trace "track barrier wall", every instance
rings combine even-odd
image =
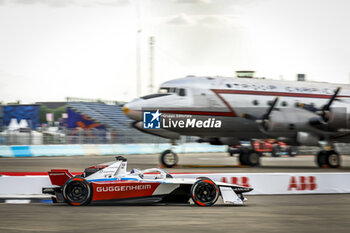
[[[172,147],[169,143],[165,143],[163,144],[92,144],[76,145],[72,144],[64,145],[53,145],[9,146],[0,146],[0,157],[25,157],[48,156],[64,156],[87,155],[116,155],[139,154],[147,154],[160,153]],[[213,152],[227,152],[227,146],[216,146],[204,143],[186,143],[173,147],[174,152],[179,153],[190,153]]]
[[[262,195],[267,194],[315,194],[350,193],[350,173],[243,173],[201,173],[197,174],[193,173],[171,173],[176,178],[192,178],[205,176],[217,181],[221,181],[254,188],[254,190],[248,194]],[[50,180],[46,173],[0,173],[0,197],[2,198],[7,197],[20,196],[24,197],[30,195],[34,197],[42,197],[42,187],[49,186],[51,185]]]

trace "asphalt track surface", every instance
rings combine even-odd
[[[211,207],[198,207],[194,205],[147,205],[143,206],[121,205],[72,207],[60,204],[39,203],[23,204],[0,204],[0,232],[93,232],[237,232],[338,232],[349,232],[350,226],[350,193],[333,195],[287,195],[249,196],[245,206],[231,206],[221,205],[219,199],[218,204]],[[182,167],[175,169],[167,169],[171,172],[293,172],[350,172],[350,156],[343,156],[343,167],[339,169],[320,169],[314,163],[314,157],[310,156],[291,158],[263,158],[261,168],[233,167],[220,168],[216,165],[237,165],[236,158],[230,157],[223,153],[201,154],[180,155],[180,165],[200,165],[200,167]],[[76,172],[82,171],[86,167],[94,164],[113,160],[114,156],[92,156],[86,157],[78,156],[76,157],[50,157],[28,158],[0,158],[0,171],[36,172],[47,171],[53,168],[67,168]],[[128,155],[128,168],[140,167],[141,169],[158,166],[158,155]]]
[[[350,226],[350,195],[281,195],[279,196],[250,196],[246,206],[230,206],[216,205],[209,207],[199,207],[192,205],[160,205],[138,206],[87,206],[77,207],[39,203],[27,204],[0,204],[0,233],[11,232],[73,232],[77,233],[96,232],[189,232],[269,232],[299,232],[336,233],[349,232]]]

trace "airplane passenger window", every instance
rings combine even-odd
[[[179,90],[179,96],[186,96],[186,93],[185,89],[181,88]]]
[[[231,85],[230,84],[226,84],[227,87],[230,88],[231,88]]]
[[[289,105],[288,104],[286,101],[282,101],[281,105],[285,107]]]
[[[259,104],[258,100],[254,100],[253,103],[253,105],[258,105]]]

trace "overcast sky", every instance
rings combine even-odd
[[[234,70],[248,69],[257,71],[257,76],[263,76],[267,78],[293,80],[297,73],[306,73],[309,80],[349,83],[350,63],[350,1],[345,0],[158,0],[0,0],[0,101],[7,102],[19,100],[25,103],[32,103],[38,101],[63,101],[67,96],[100,99],[128,101],[136,97],[136,39],[137,29],[141,27],[142,83],[142,94],[149,94],[149,63],[148,42],[150,35],[155,37],[154,73],[156,86],[165,81],[187,75],[213,75],[234,76]]]

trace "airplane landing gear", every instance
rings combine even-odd
[[[175,153],[171,150],[167,149],[169,150],[165,150],[162,154],[161,152],[160,161],[160,163],[164,166],[168,168],[171,168],[177,165],[178,161],[178,157],[176,153]]]
[[[332,168],[336,168],[340,167],[341,161],[340,156],[336,151],[332,150],[321,150],[317,155],[316,161],[319,167],[323,168],[328,167]]]
[[[259,166],[260,165],[260,161],[261,153],[257,152],[253,150],[244,150],[240,153],[239,157],[239,161],[241,165],[255,166]]]

